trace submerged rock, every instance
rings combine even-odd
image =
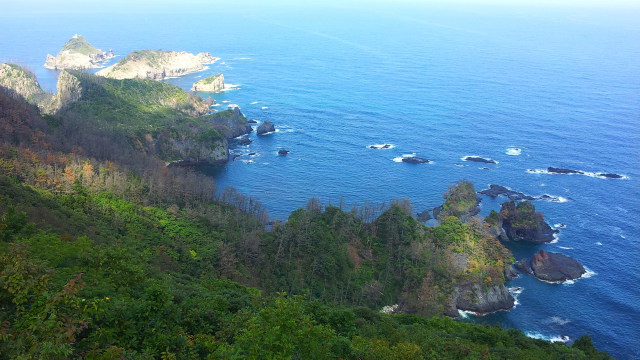
[[[275,127],[273,123],[270,121],[268,120],[263,123],[257,128],[257,134],[259,135],[263,135],[268,133],[275,132]]]
[[[421,222],[425,222],[431,220],[432,218],[432,217],[429,210],[423,210],[423,211],[417,214],[417,220]]]
[[[486,195],[492,198],[496,198],[496,197],[501,195],[506,197],[512,200],[536,200],[536,198],[525,194],[520,192],[514,191],[506,187],[499,185],[494,184],[490,184],[488,189],[483,190],[478,192],[480,194]]]
[[[548,167],[547,172],[557,174],[584,174],[584,172],[583,171],[567,169],[563,168]]]
[[[516,267],[523,272],[533,276],[540,280],[551,282],[561,282],[576,279],[580,277],[586,273],[585,267],[576,260],[563,254],[548,252],[541,250],[529,259],[525,258],[516,263]]]
[[[280,149],[278,152],[278,153],[280,156],[284,156],[288,154],[291,151],[284,149]]]

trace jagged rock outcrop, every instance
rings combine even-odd
[[[218,74],[200,80],[196,82],[192,85],[191,91],[198,92],[219,92],[224,90],[224,74]]]
[[[458,315],[455,309],[460,310],[469,311],[480,314],[486,314],[502,310],[508,310],[514,307],[515,301],[513,297],[508,291],[504,285],[496,285],[487,287],[477,284],[464,284],[456,287],[453,294],[451,302],[447,311],[447,314],[454,316]]]
[[[248,134],[253,131],[247,120],[238,107],[222,111],[209,115],[203,118],[206,121],[214,125],[214,126],[225,138],[230,139]],[[248,143],[251,143],[250,139]]]
[[[450,186],[448,190],[444,195],[445,201],[442,205],[433,209],[433,214],[436,219],[441,220],[448,216],[453,216],[458,217],[464,223],[480,212],[479,204],[480,200],[477,195],[473,184],[467,181],[460,181],[454,185]]]
[[[194,54],[186,52],[167,51],[157,50],[141,50],[132,52],[115,64],[96,73],[97,75],[115,79],[131,79],[136,78],[160,80],[170,77],[180,76],[205,69],[205,65],[213,63],[220,58],[212,57],[210,53],[202,53]]]
[[[553,229],[545,222],[544,217],[541,213],[535,211],[535,206],[529,201],[524,201],[517,203],[510,201],[502,204],[500,215],[502,222],[502,227],[510,241],[515,241],[532,243],[537,244],[547,243],[554,240],[554,236],[558,231]]]
[[[529,259],[525,258],[516,263],[516,267],[521,271],[525,273],[533,276],[540,280],[550,282],[562,282],[579,278],[586,273],[585,267],[576,260],[563,254],[548,252],[541,250]]]
[[[85,38],[80,35],[76,34],[64,45],[59,53],[54,57],[48,53],[44,66],[49,69],[85,69],[102,67],[107,60],[115,56],[112,50],[106,52],[96,48],[89,43]]]
[[[275,126],[271,121],[267,120],[261,124],[257,129],[257,134],[259,135],[263,135],[268,133],[275,132]]]

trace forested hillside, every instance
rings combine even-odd
[[[473,283],[485,289],[504,285],[503,269],[512,262],[511,254],[488,232],[489,224],[463,211],[473,207],[474,187],[465,181],[453,186],[446,192],[440,226],[428,228],[414,219],[409,201],[396,199],[387,206],[347,209],[321,204],[312,197],[305,209],[294,210],[286,222],[271,222],[262,204],[231,189],[217,190],[211,179],[188,168],[168,167],[153,154],[130,146],[129,140],[85,109],[42,116],[37,108],[9,90],[0,87],[0,359],[400,359],[608,359],[594,348],[586,335],[570,346],[528,338],[520,331],[460,323],[442,315],[456,309],[455,290]],[[380,313],[383,306],[398,304],[399,314]]]

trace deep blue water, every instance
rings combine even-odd
[[[227,83],[239,85],[235,90],[213,95],[220,105],[237,104],[250,119],[274,121],[279,132],[265,136],[249,135],[254,141],[249,148],[236,149],[244,155],[224,167],[207,169],[220,187],[229,185],[264,202],[273,218],[285,219],[288,213],[316,196],[325,204],[338,204],[342,196],[347,204],[378,203],[401,197],[409,198],[417,211],[438,205],[448,185],[464,178],[473,181],[479,190],[494,182],[535,196],[545,193],[566,198],[568,202],[535,202],[550,224],[564,223],[558,242],[540,247],[573,256],[595,274],[571,284],[553,285],[522,276],[508,285],[523,288],[516,309],[468,321],[498,323],[547,338],[590,334],[597,346],[620,359],[640,359],[640,298],[638,265],[640,224],[640,20],[640,10],[552,7],[377,6],[366,9],[307,7],[234,9],[204,8],[194,13],[158,14],[0,15],[0,61],[19,62],[35,72],[46,89],[55,90],[56,72],[42,68],[46,53],[54,54],[69,37],[78,32],[102,50],[113,48],[120,56],[137,49],[208,51],[223,59],[208,70],[168,81],[187,89],[199,78],[223,71]],[[549,166],[623,174],[626,180],[527,173],[526,169],[543,169]],[[434,161],[431,165],[414,165],[392,161],[411,152]],[[461,156],[478,155],[499,161],[496,166],[461,161]],[[520,246],[512,249],[518,259],[539,250],[537,246]],[[483,199],[482,213],[499,208],[500,200]],[[393,143],[392,150],[370,150],[367,145]],[[519,157],[504,154],[510,145],[523,149]],[[280,147],[292,151],[286,158],[276,155]]]

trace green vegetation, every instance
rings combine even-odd
[[[101,52],[101,51],[92,46],[85,38],[80,35],[75,35],[62,47],[61,51],[68,51],[72,53],[77,53],[89,56],[97,54]]]
[[[197,82],[198,84],[207,85],[212,83],[217,79],[223,75],[221,74],[216,74],[200,80],[200,81]]]
[[[0,359],[481,359],[609,359],[606,354],[598,353],[587,336],[578,340],[574,347],[528,338],[522,332],[456,322],[441,315],[454,287],[461,282],[502,283],[501,271],[509,254],[498,242],[487,235],[483,223],[446,217],[437,228],[427,228],[411,217],[408,201],[397,201],[388,207],[366,206],[349,211],[310,200],[306,208],[293,211],[286,223],[265,228],[268,217],[260,204],[230,188],[217,193],[213,181],[188,169],[168,168],[148,154],[122,150],[118,134],[82,124],[71,111],[45,121],[34,108],[0,88],[0,319]],[[409,314],[381,314],[380,307],[396,303]],[[452,261],[464,254],[465,262]]]
[[[473,215],[477,213],[476,208],[478,203],[476,191],[472,183],[468,181],[459,181],[457,184],[450,186],[448,191],[442,196],[446,199],[442,206],[442,211],[438,216],[443,218],[449,216],[459,217],[466,214]]]
[[[503,203],[501,208],[500,215],[505,219],[509,219],[513,227],[524,228],[536,228],[542,219],[543,221],[543,214],[535,212],[535,206],[529,201],[525,200],[517,203],[513,201]]]
[[[136,62],[143,61],[147,63],[151,66],[156,66],[160,65],[165,62],[166,55],[171,52],[159,50],[138,50],[130,53],[113,66],[113,70],[119,70],[125,68],[125,64],[126,65],[131,62]]]

